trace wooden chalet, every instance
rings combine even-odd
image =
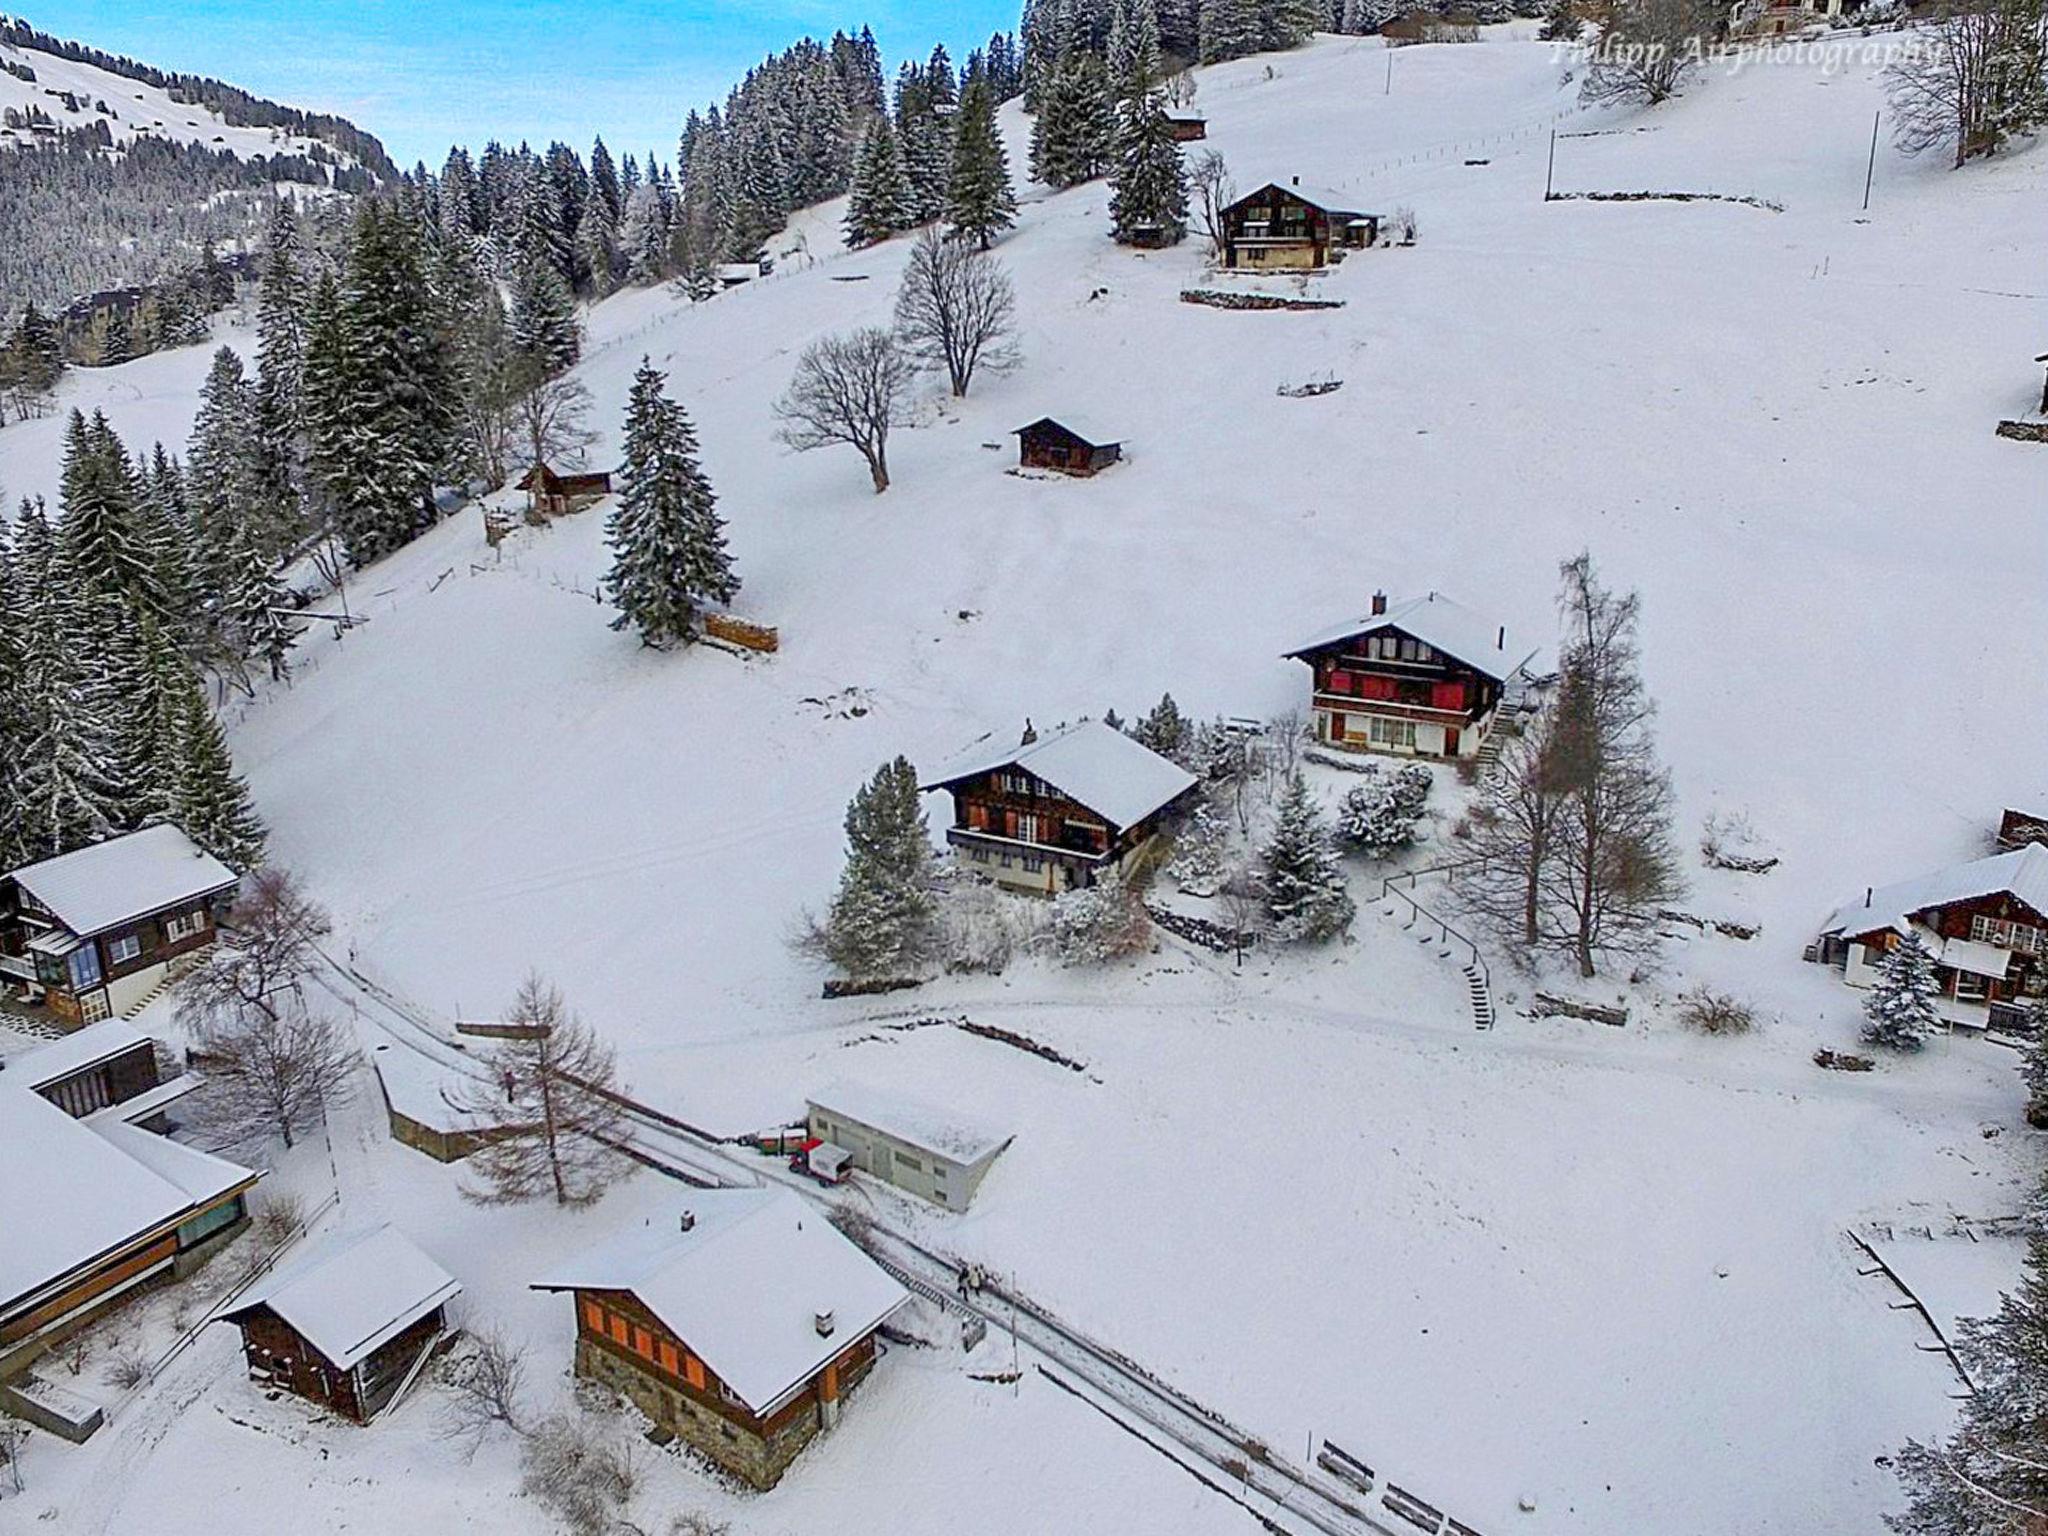
[[[239,1327],[251,1380],[310,1400],[355,1423],[366,1424],[400,1400],[451,1336],[446,1309],[462,1287],[446,1270],[390,1225],[325,1238],[303,1256],[268,1274],[214,1316]]]
[[[1521,711],[1541,681],[1537,648],[1523,641],[1511,644],[1507,628],[1436,592],[1391,605],[1383,592],[1376,592],[1368,616],[1339,625],[1287,654],[1311,667],[1314,735],[1325,746],[1447,759],[1474,758],[1503,715]]]
[[[2028,1004],[2048,994],[2048,844],[2029,842],[2013,851],[1993,855],[1887,887],[1870,889],[1835,910],[1823,926],[1814,953],[1818,959],[1841,970],[1848,985],[1865,989],[1876,984],[1885,954],[1910,934],[1917,936],[1932,954],[1942,990],[1936,1009],[1949,1024],[1975,1028],[2020,1025]]]
[[[1191,142],[1205,140],[1207,135],[1207,121],[1205,115],[1183,112],[1169,112],[1166,117],[1172,138],[1177,142]]]
[[[1273,181],[1238,199],[1223,210],[1223,267],[1234,270],[1318,270],[1341,258],[1344,251],[1377,244],[1382,216],[1355,207],[1356,199],[1348,195],[1304,185],[1296,177],[1284,185]]]
[[[515,485],[515,489],[527,492],[529,511],[538,516],[559,516],[584,509],[612,491],[609,472],[558,473],[543,462],[530,467]]]
[[[1041,736],[1028,726],[1019,744],[1003,749],[979,749],[946,768],[922,789],[948,791],[955,813],[946,837],[969,867],[1012,889],[1047,895],[1092,884],[1105,868],[1127,869],[1146,855],[1161,827],[1196,787],[1196,777],[1105,723],[1086,720]]]
[[[178,827],[164,822],[0,875],[0,980],[15,986],[29,1001],[42,1004],[62,1028],[135,1012],[168,982],[172,962],[215,941],[217,920],[232,900],[238,881],[232,870],[198,848]]]
[[[119,1020],[103,1020],[0,1063],[0,1337],[0,1382],[27,1369],[36,1358],[94,1318],[151,1287],[183,1276],[247,1226],[246,1196],[261,1174],[170,1138],[169,1109],[198,1083],[192,1076],[162,1079],[154,1042]]]
[[[1020,441],[1020,467],[1048,469],[1075,476],[1088,477],[1121,460],[1121,441],[1071,416],[1063,420],[1045,416],[1012,432]]]
[[[878,1328],[909,1300],[909,1294],[796,1193],[773,1187],[693,1191],[672,1226],[632,1228],[534,1284],[534,1289],[572,1293],[576,1305],[576,1373],[627,1396],[665,1434],[680,1438],[721,1467],[762,1490],[774,1486],[806,1443],[838,1423],[845,1397],[875,1368]]]

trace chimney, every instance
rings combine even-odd
[[[1387,596],[1383,590],[1376,590],[1371,599],[1370,616],[1381,616],[1385,614],[1387,606]]]
[[[1030,717],[1026,717],[1024,728],[1020,741],[1020,745],[1027,746],[1037,742],[1038,736]]]
[[[1874,889],[1872,887],[1867,887],[1866,892],[1865,905],[1867,910],[1872,904]]]
[[[1499,627],[1497,637],[1497,649],[1503,651],[1505,647],[1505,625]]]
[[[679,1220],[680,1232],[687,1233],[692,1231],[695,1225],[695,1217],[693,1211],[685,1210],[681,1213]]]
[[[1294,175],[1290,177],[1290,184],[1297,187],[1300,185],[1299,175]]]
[[[830,1338],[836,1330],[835,1313],[830,1310],[818,1311],[814,1316],[814,1324],[817,1334],[822,1338]]]

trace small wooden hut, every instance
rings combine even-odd
[[[1172,138],[1177,142],[1192,142],[1206,139],[1207,126],[1205,117],[1197,113],[1167,113],[1167,120]]]
[[[606,472],[559,474],[543,462],[530,467],[514,487],[527,493],[529,513],[541,516],[558,516],[581,510],[611,492],[610,475]]]
[[[1090,476],[1121,459],[1121,442],[1069,417],[1063,421],[1046,416],[1013,431],[1020,440],[1020,466],[1047,469],[1075,476]]]

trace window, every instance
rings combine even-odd
[[[684,1379],[693,1387],[699,1390],[705,1389],[706,1381],[703,1363],[692,1354],[685,1354],[683,1358],[684,1370]]]
[[[75,994],[98,986],[103,979],[103,975],[96,946],[89,941],[69,956],[68,967],[71,989]]]
[[[583,1320],[588,1331],[595,1333],[603,1333],[605,1329],[605,1310],[596,1302],[586,1298],[583,1303]]]
[[[1027,855],[1022,860],[1023,869],[1028,873],[1037,873],[1042,872],[1045,862],[1043,856]]]
[[[896,1161],[903,1167],[915,1172],[923,1172],[923,1165],[917,1158],[899,1150],[895,1154]]]
[[[1989,982],[1987,978],[1969,971],[1956,971],[1954,994],[1958,1001],[1983,1001],[1987,995]]]
[[[180,1249],[188,1249],[241,1220],[245,1214],[244,1199],[239,1195],[209,1210],[196,1215],[179,1226],[177,1234]]]
[[[204,912],[195,911],[166,919],[164,929],[167,942],[177,942],[196,935],[204,930],[206,921]]]
[[[116,965],[125,964],[138,958],[141,952],[140,936],[133,934],[128,934],[110,940],[108,944],[109,963]]]
[[[1338,693],[1350,693],[1352,686],[1352,679],[1349,673],[1342,670],[1333,670],[1329,675],[1328,686],[1331,691]]]
[[[1410,661],[1418,660],[1418,649],[1417,642],[1412,639],[1405,638],[1400,641],[1400,659]]]
[[[2026,954],[2048,953],[2048,932],[2027,924],[1973,915],[1970,936],[1974,941],[1988,943]]]
[[[632,1330],[632,1346],[635,1353],[650,1360],[654,1359],[654,1343],[652,1334],[647,1329],[635,1326]]]
[[[1390,720],[1375,716],[1368,719],[1368,738],[1372,745],[1412,749],[1415,744],[1415,727],[1413,722],[1404,720]]]
[[[1012,854],[1007,851],[1003,851],[1000,856],[1000,866],[1004,868],[1012,868],[1014,863]]]
[[[629,1324],[624,1317],[614,1314],[608,1318],[610,1338],[623,1346],[629,1343]]]
[[[659,1363],[662,1369],[672,1375],[680,1375],[680,1362],[675,1344],[663,1339],[658,1345]]]
[[[1033,842],[1039,841],[1040,819],[1036,814],[1025,814],[1018,817],[1016,835],[1020,841]]]

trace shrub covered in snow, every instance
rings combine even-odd
[[[536,1424],[521,1449],[521,1491],[547,1508],[575,1536],[604,1536],[612,1530],[633,1491],[635,1476],[629,1451],[607,1439],[595,1426],[572,1413],[553,1414]]]
[[[1226,873],[1230,830],[1227,819],[1206,802],[1194,810],[1175,835],[1165,872],[1181,892],[1198,897],[1212,897],[1220,887]]]
[[[1145,951],[1151,944],[1151,923],[1140,897],[1113,871],[1105,871],[1094,885],[1060,894],[1052,904],[1046,941],[1053,954],[1066,965],[1097,965]]]
[[[1708,1034],[1721,1035],[1748,1033],[1755,1025],[1754,1011],[1749,1005],[1729,994],[1715,992],[1701,983],[1683,996],[1679,1005],[1679,1017],[1688,1027]]]
[[[1044,911],[1039,903],[1024,901],[1001,892],[983,879],[957,878],[943,885],[938,915],[942,964],[948,973],[1001,974],[1017,950],[1029,942],[1042,925]]]
[[[1430,770],[1422,764],[1405,764],[1389,777],[1375,771],[1345,794],[1337,820],[1338,833],[1351,848],[1375,857],[1383,857],[1415,842],[1417,821],[1427,802],[1433,780]]]

